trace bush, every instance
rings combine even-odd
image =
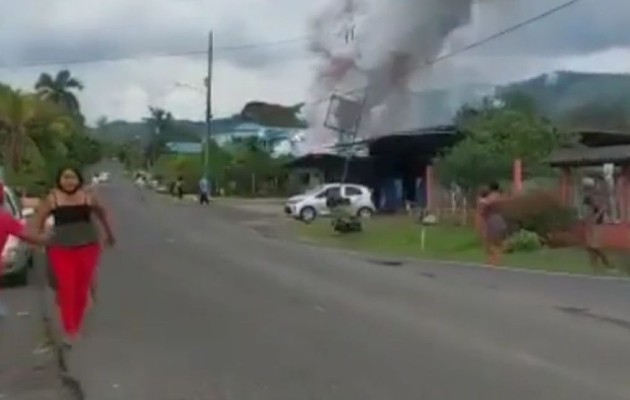
[[[513,231],[523,230],[533,232],[546,241],[553,234],[559,232],[565,232],[571,230],[578,221],[576,211],[571,207],[563,205],[558,197],[553,192],[536,191],[517,196],[505,202],[502,209],[503,214],[508,224]]]
[[[538,250],[542,247],[542,242],[540,236],[536,233],[531,231],[525,230],[520,230],[510,236],[506,241],[506,251],[511,252],[530,252]]]
[[[185,193],[197,193],[198,182],[202,175],[203,171],[201,158],[197,155],[184,155],[166,154],[159,157],[153,168],[153,173],[154,177],[160,177],[161,183],[168,184],[175,181],[181,176],[183,180],[183,188]]]

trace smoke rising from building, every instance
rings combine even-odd
[[[416,111],[410,107],[412,93],[409,88],[410,78],[421,79],[423,74],[430,75],[431,63],[441,52],[449,36],[458,28],[470,23],[474,2],[470,0],[333,0],[312,20],[312,38],[311,49],[319,58],[316,77],[311,90],[312,98],[305,113],[310,127],[303,144],[304,151],[321,151],[337,142],[338,133],[325,127],[329,98],[334,92],[364,103],[358,136],[362,138],[374,137],[417,127]],[[354,116],[337,115],[338,118],[353,118]]]

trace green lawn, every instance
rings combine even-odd
[[[365,222],[363,233],[337,234],[332,231],[329,219],[320,219],[311,224],[296,223],[297,232],[302,239],[324,245],[390,256],[399,256],[480,263],[484,261],[485,257],[480,241],[474,231],[470,228],[443,226],[425,227],[425,248],[422,250],[422,226],[407,217],[377,217]],[[571,248],[567,249],[545,249],[535,252],[506,254],[503,262],[505,266],[571,273],[592,273],[585,252],[579,249]]]

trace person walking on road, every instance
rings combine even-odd
[[[490,182],[488,189],[482,196],[479,201],[481,209],[481,215],[483,222],[484,236],[487,258],[487,265],[496,266],[500,264],[503,251],[503,245],[507,232],[507,224],[500,212],[500,205],[503,199],[498,182]]]
[[[4,185],[0,183],[0,249],[4,249],[9,237],[10,236],[14,236],[29,243],[42,245],[47,243],[49,235],[33,233],[25,228],[27,227],[20,221],[15,218],[1,206],[4,204]],[[6,317],[8,313],[7,307],[0,301],[0,318]],[[4,266],[0,264],[0,275],[2,275],[2,271]]]
[[[200,204],[204,205],[205,204],[209,204],[209,183],[208,179],[204,176],[199,181],[199,200]]]
[[[181,200],[182,198],[183,200],[184,191],[183,184],[184,186],[184,181],[182,176],[179,176],[175,184],[175,190],[177,198]]]
[[[601,238],[601,225],[604,224],[605,216],[605,209],[604,202],[595,194],[587,194],[584,198],[583,202],[587,209],[587,213],[585,221],[585,246],[592,269],[595,273],[604,272],[608,269],[613,267],[602,247]],[[602,264],[604,268],[602,270]]]
[[[35,227],[40,231],[44,230],[45,221],[51,214],[54,218],[53,232],[47,251],[50,265],[56,282],[57,298],[64,334],[64,343],[70,347],[78,337],[81,331],[89,298],[89,294],[101,251],[98,229],[94,222],[93,215],[103,227],[104,241],[107,246],[112,246],[115,241],[107,210],[95,194],[85,188],[83,176],[77,168],[67,167],[59,171],[56,181],[56,186],[40,205],[34,219]]]

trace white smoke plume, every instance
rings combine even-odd
[[[304,151],[320,151],[336,142],[339,134],[324,127],[328,106],[328,99],[334,92],[365,103],[358,136],[362,138],[382,135],[415,127],[414,112],[410,107],[410,96],[409,83],[411,76],[429,73],[431,66],[426,66],[440,54],[448,37],[458,28],[467,25],[471,19],[473,0],[331,0],[330,4],[312,21],[312,50],[321,58],[311,92],[312,100],[305,113],[310,127],[303,144]]]

